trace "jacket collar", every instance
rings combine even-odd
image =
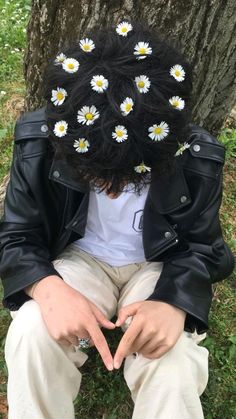
[[[151,182],[149,193],[150,198],[157,211],[162,214],[170,213],[184,207],[190,203],[191,199],[189,189],[182,169],[180,165],[178,165],[175,173],[169,176],[163,176],[154,181],[154,178]],[[89,191],[89,185],[75,181],[71,175],[70,167],[63,161],[57,159],[54,155],[48,178],[78,192],[85,193]]]

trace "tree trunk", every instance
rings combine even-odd
[[[235,54],[236,46],[236,18],[235,20],[236,6],[235,0],[179,0],[106,0],[56,0],[32,0],[32,13],[28,28],[28,47],[25,57],[25,76],[27,87],[26,109],[32,110],[43,105],[42,94],[42,74],[49,58],[58,52],[63,44],[86,35],[86,30],[96,24],[102,27],[107,24],[116,24],[124,19],[146,19],[150,26],[155,28],[167,38],[177,38],[183,46],[183,51],[195,67],[194,86],[194,107],[193,118],[196,123],[202,125],[214,134],[218,133],[234,105],[236,100],[236,58]]]

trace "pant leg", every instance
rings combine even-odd
[[[50,337],[42,318],[39,306],[35,301],[29,300],[14,315],[14,319],[9,328],[6,340],[5,355],[8,368],[8,391],[9,419],[74,419],[74,412],[73,401],[78,393],[81,380],[81,375],[77,367],[81,366],[85,361],[87,357],[83,352],[78,350],[72,345],[68,347],[59,344]],[[91,300],[109,317],[115,313],[117,304],[118,290],[92,258],[68,247],[62,254],[60,258],[54,261],[54,266],[68,284],[78,290]]]
[[[129,355],[125,361],[124,372],[125,379],[130,389],[135,405],[133,415],[133,419],[202,419],[203,415],[202,408],[199,396],[203,393],[208,381],[208,350],[198,345],[199,340],[204,339],[205,335],[199,335],[183,332],[173,348],[160,358],[155,360],[150,360],[140,355]],[[122,289],[119,302],[120,307],[127,305],[140,300],[144,300],[152,293],[161,271],[161,265],[154,262],[143,264],[141,268]]]

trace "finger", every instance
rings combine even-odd
[[[142,325],[140,321],[136,320],[137,318],[136,316],[127,330],[124,334],[119,344],[116,352],[114,358],[114,366],[116,369],[120,368],[124,358],[130,353],[132,352],[132,346],[135,346],[134,342],[137,337],[141,331],[142,327]]]
[[[169,346],[165,345],[158,347],[157,349],[152,352],[148,353],[144,355],[142,355],[149,359],[158,359],[160,358],[168,352],[171,348]]]
[[[65,339],[61,339],[56,342],[60,344],[60,345],[68,347],[71,346],[71,342]]]
[[[161,343],[155,340],[151,339],[144,342],[143,340],[143,344],[139,346],[140,347],[133,352],[137,352],[143,355],[144,356],[146,356],[146,354],[150,354],[155,351],[161,346],[164,346],[160,344]]]
[[[109,371],[113,371],[113,359],[111,354],[106,340],[97,323],[93,323],[88,329],[88,333],[89,332],[95,346],[100,354],[103,361],[106,367]]]
[[[140,306],[141,302],[138,302],[122,307],[119,311],[117,320],[115,324],[118,328],[119,327],[124,324],[128,317],[134,316]]]
[[[108,329],[114,329],[116,327],[114,323],[113,323],[108,319],[105,316],[93,303],[90,303],[91,308],[94,315],[99,324],[104,327]]]

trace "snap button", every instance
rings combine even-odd
[[[164,233],[165,238],[167,238],[167,239],[171,237],[172,236],[171,232],[168,231]]]
[[[57,170],[53,172],[53,176],[56,178],[59,178],[60,176],[59,170],[58,172]]]
[[[195,152],[199,152],[201,148],[199,144],[195,144],[193,147],[193,149]]]
[[[44,123],[41,127],[41,132],[46,133],[48,130],[48,126],[45,124]]]
[[[183,197],[182,195],[180,199],[181,203],[183,203],[187,201],[187,198],[184,194]]]

